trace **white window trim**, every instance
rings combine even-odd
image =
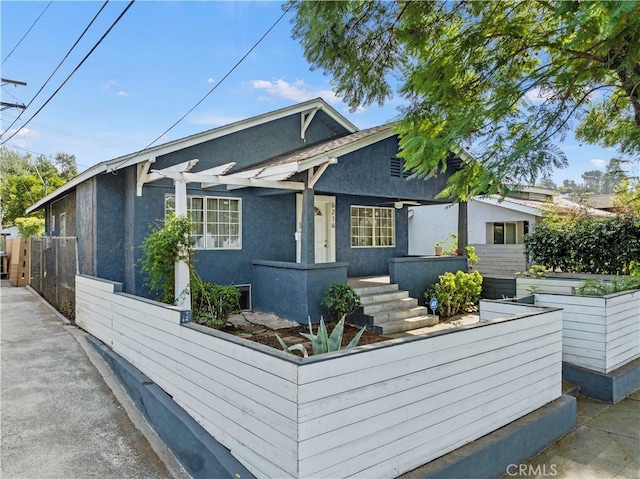
[[[396,226],[395,209],[391,207],[385,207],[362,205],[351,205],[350,210],[350,234],[349,239],[351,246],[351,248],[355,249],[376,248],[396,248]],[[364,246],[359,246],[353,245],[353,226],[351,222],[353,215],[353,208],[365,208],[374,210],[373,213],[374,213],[372,217],[375,219],[375,209],[386,210],[392,210],[393,228],[393,232],[392,237],[393,243],[390,245],[375,245],[375,244]],[[372,233],[375,235],[375,224],[372,228]],[[374,242],[376,236],[372,236],[372,242]]]
[[[500,246],[502,245],[506,245],[519,244],[519,240],[520,240],[519,236],[518,221],[495,221],[491,223],[491,236],[492,244]],[[504,237],[505,243],[495,243],[495,224],[500,224],[504,225]],[[515,243],[506,243],[506,224],[511,224],[515,226]]]
[[[188,195],[187,200],[195,198],[199,198],[203,200],[203,237],[206,244],[207,240],[207,199],[228,200],[233,200],[238,201],[238,246],[218,247],[199,247],[194,245],[193,249],[200,251],[217,251],[238,250],[242,250],[243,240],[243,225],[242,202],[242,198],[238,197],[216,196],[194,195]],[[167,199],[171,197],[175,199],[175,194],[165,194],[165,201],[164,205],[165,213],[165,222],[167,215]]]

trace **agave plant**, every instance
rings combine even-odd
[[[313,355],[322,354],[340,350],[341,346],[344,329],[344,317],[338,322],[330,335],[328,333],[323,317],[321,317],[320,323],[318,329],[317,334],[313,334],[313,329],[310,317],[309,318],[309,334],[301,333],[301,335],[307,338],[311,341]],[[291,353],[295,350],[302,352],[304,357],[308,357],[307,349],[302,344],[298,344],[291,346],[287,346],[277,333],[276,335],[277,339],[284,351]],[[350,349],[356,346],[366,328],[364,326],[354,337],[344,349]]]

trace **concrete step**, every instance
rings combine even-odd
[[[353,289],[359,296],[367,295],[397,291],[399,289],[397,284],[384,284],[382,285],[371,286],[363,287],[359,287]]]
[[[392,291],[381,292],[370,294],[360,295],[361,304],[364,305],[389,301],[398,299],[407,298],[409,295],[407,291],[397,290]]]
[[[365,315],[374,316],[378,313],[397,310],[413,308],[418,305],[417,299],[409,297],[381,302],[373,303],[361,306]]]
[[[372,324],[380,324],[393,321],[401,320],[413,317],[424,316],[430,315],[429,309],[426,307],[420,306],[416,306],[411,308],[394,310],[381,312],[372,315]]]
[[[371,327],[373,331],[384,335],[417,329],[437,325],[440,317],[431,315],[425,315],[382,323],[379,325],[375,324]]]

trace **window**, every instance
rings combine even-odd
[[[60,213],[60,229],[59,236],[62,237],[66,237],[66,213],[64,213],[66,212]]]
[[[493,244],[517,244],[516,223],[493,223]]]
[[[217,197],[187,196],[187,210],[193,226],[191,235],[196,249],[242,249],[241,218],[241,199],[235,198]],[[175,195],[167,195],[165,201],[165,216],[175,210]]]
[[[351,206],[351,243],[352,247],[391,247],[395,246],[395,210],[390,208]]]

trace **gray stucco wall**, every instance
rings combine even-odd
[[[45,222],[47,234],[51,236],[62,236],[71,237],[76,236],[76,194],[75,190],[71,190],[68,194],[51,203],[48,208]],[[62,231],[62,218],[64,214],[65,231]],[[51,220],[55,215],[55,227],[54,229]]]
[[[113,174],[100,175],[96,177],[96,191],[97,207],[95,211],[97,229],[95,240],[97,264],[96,272],[98,277],[109,280],[121,282],[125,280],[124,257],[124,235],[125,225],[123,217],[125,193],[124,189],[123,172],[117,172]]]
[[[424,294],[427,288],[439,281],[439,276],[447,272],[454,272],[461,271],[468,272],[468,265],[466,257],[460,256],[435,256],[431,257],[416,257],[396,258],[390,259],[389,264],[390,283],[399,285],[399,289],[408,291],[410,297],[417,298],[421,305],[425,304]]]
[[[78,241],[78,250],[79,272],[82,274],[95,275],[95,247],[94,243],[95,235],[95,191],[94,187],[95,183],[95,177],[82,183],[76,187],[76,230]]]
[[[432,200],[444,187],[448,178],[452,172],[451,169],[427,181],[416,179],[411,180],[391,176],[390,171],[391,159],[398,155],[398,138],[394,136],[339,158],[338,163],[329,167],[317,183],[315,189],[317,194],[332,193],[337,194],[364,195],[382,198],[399,199]]]
[[[306,141],[300,138],[300,113],[231,134],[197,145],[159,157],[152,168],[159,169],[177,163],[194,159],[201,160],[191,171],[195,172],[230,162],[236,162],[235,170],[271,158],[329,139],[340,137],[349,133],[346,129],[335,122],[323,111],[318,111],[305,133]]]
[[[335,263],[307,265],[292,263],[265,261],[253,261],[253,299],[256,309],[263,311],[274,313],[278,316],[307,325],[309,317],[313,323],[319,323],[321,316],[328,320],[328,311],[320,305],[329,286],[335,282],[346,283],[347,278],[346,263]]]
[[[374,198],[363,196],[353,196],[341,195],[336,197],[336,262],[349,262],[348,271],[348,277],[384,275],[389,275],[388,262],[389,258],[407,255],[408,247],[408,223],[407,208],[399,209],[394,209],[395,215],[396,235],[394,247],[351,247],[351,206],[380,206],[393,208],[393,206]]]
[[[198,188],[187,188],[188,195],[198,195],[216,197],[240,198],[242,202],[242,250],[196,250],[195,263],[198,274],[205,280],[220,284],[250,284],[252,280],[251,259],[296,262],[295,225],[295,194],[291,193],[279,195],[260,195],[260,190],[246,189],[232,191],[220,190],[202,190]],[[174,188],[151,184],[145,186],[143,198],[138,197],[132,209],[132,232],[127,235],[127,244],[132,246],[132,257],[128,263],[135,264],[138,271],[137,262],[142,255],[141,245],[144,239],[164,216],[164,199],[166,194],[174,194]],[[134,278],[136,291],[148,296],[149,292],[143,286],[144,277],[137,273]],[[129,195],[136,195],[133,190]]]

